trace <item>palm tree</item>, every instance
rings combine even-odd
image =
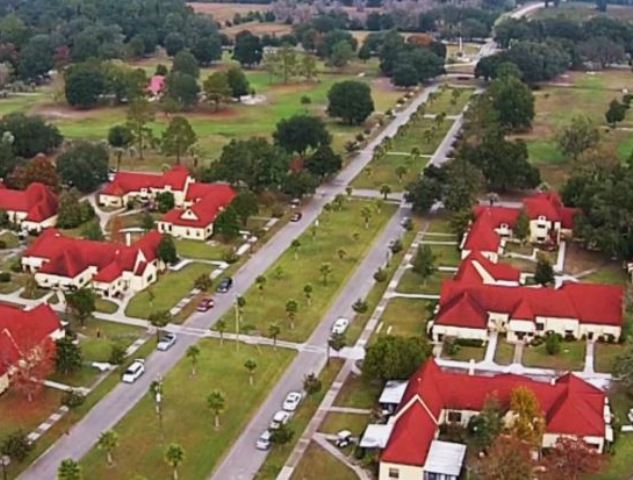
[[[373,174],[373,168],[368,166],[364,169],[366,175],[368,178],[372,178]]]
[[[156,412],[159,418],[159,422],[163,421],[162,420],[161,413],[161,398],[163,390],[163,384],[160,378],[151,382],[149,389],[149,393],[152,399],[155,403],[156,408]]]
[[[57,472],[57,480],[82,480],[83,478],[82,470],[78,463],[71,458],[66,458],[68,459],[63,460],[59,466]]]
[[[406,174],[408,170],[406,166],[404,165],[400,165],[395,168],[395,173],[398,178],[398,183],[402,184],[403,179]]]
[[[226,332],[227,326],[225,320],[221,319],[220,319],[216,322],[215,327],[218,332],[220,336],[220,342],[222,346],[223,344],[223,337],[225,330]]]
[[[261,275],[260,275],[258,276],[257,276],[255,281],[261,297],[263,296],[264,288],[267,280],[265,276]]]
[[[214,414],[214,426],[217,431],[220,427],[220,415],[225,409],[225,396],[221,391],[216,389],[212,391],[210,395],[207,398],[207,404],[209,408]]]
[[[344,248],[340,248],[337,250],[337,254],[340,260],[344,260],[347,254],[347,252]]]
[[[185,457],[185,452],[182,446],[176,443],[172,443],[166,448],[164,455],[164,459],[167,464],[173,469],[173,480],[178,480],[178,466],[184,461]]]
[[[323,280],[324,285],[327,285],[329,276],[332,272],[333,270],[331,264],[327,262],[323,262],[325,263],[322,263],[319,270],[322,277],[322,282]]]
[[[288,317],[290,324],[290,328],[293,329],[295,328],[295,324],[294,324],[298,310],[298,303],[293,299],[291,299],[287,301],[285,308],[286,313]]]
[[[168,325],[172,321],[172,317],[171,313],[167,310],[162,310],[160,311],[152,312],[148,318],[150,322],[156,329],[157,341],[160,341],[160,337],[161,329]]]
[[[348,197],[352,195],[353,191],[353,188],[351,186],[347,186],[345,189],[346,193]]]
[[[328,363],[330,358],[330,348],[338,352],[346,345],[346,339],[344,334],[338,333],[333,333],[328,340],[327,357]]]
[[[276,350],[276,344],[278,335],[280,334],[281,330],[278,324],[276,323],[272,323],[269,327],[268,331],[269,335],[273,340],[273,346]]]
[[[384,200],[387,200],[388,196],[392,191],[390,186],[386,184],[385,184],[381,186],[380,191],[380,192],[383,196]]]
[[[366,204],[361,210],[361,216],[363,217],[365,224],[365,228],[367,229],[369,228],[369,224],[372,214],[371,209]]]
[[[195,376],[197,372],[198,358],[201,352],[199,347],[196,345],[192,345],[187,348],[186,355],[191,361],[191,367],[192,365],[191,376]],[[221,341],[222,343],[222,338]]]
[[[254,377],[253,376],[255,371],[257,367],[257,362],[253,359],[247,359],[244,365],[244,367],[248,370],[249,374],[249,386],[253,386]]]
[[[113,454],[114,450],[118,447],[119,443],[119,438],[117,433],[113,430],[109,430],[100,434],[97,446],[99,450],[103,450],[106,454],[107,464],[112,465],[113,463]]]
[[[313,288],[311,284],[306,284],[303,289],[304,297],[305,295],[308,306],[311,306],[313,290]]]
[[[301,242],[297,239],[293,239],[291,243],[291,247],[293,250],[294,255],[294,259],[296,260],[298,259],[298,255],[299,249],[301,246]]]

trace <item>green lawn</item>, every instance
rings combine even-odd
[[[265,274],[267,280],[262,293],[254,284],[245,294],[246,303],[242,323],[261,333],[266,334],[271,323],[278,322],[281,327],[281,338],[297,341],[303,341],[308,337],[327,310],[329,305],[363,257],[375,238],[396,209],[395,205],[383,205],[379,212],[374,203],[352,200],[347,200],[340,211],[325,212],[320,216],[318,228],[311,227],[299,238],[300,246],[296,253],[292,247],[283,254],[280,258]],[[285,310],[288,300],[295,300],[299,305],[293,330]],[[333,269],[325,284],[320,273],[320,266],[328,262]],[[368,228],[365,228],[365,223],[361,213],[365,206],[373,212]],[[304,287],[307,283],[313,287],[311,305],[304,294]],[[232,311],[225,316],[230,330],[234,328]],[[342,247],[346,253],[342,260],[338,252]]]
[[[383,325],[379,335],[394,335],[406,337],[413,336],[423,336],[425,332],[425,326],[427,321],[428,315],[427,309],[430,302],[426,300],[405,298],[396,298],[390,300],[382,315],[381,320]]]
[[[402,277],[396,289],[399,293],[422,294],[439,294],[442,283],[453,278],[454,273],[450,272],[443,272],[437,271],[429,278],[423,282],[419,274],[418,274],[411,269],[408,269]]]
[[[14,248],[18,246],[20,242],[19,241],[17,237],[13,232],[8,231],[0,235],[0,241],[4,242],[6,246],[6,248]]]
[[[462,112],[474,92],[474,89],[466,88],[449,88],[442,88],[435,99],[427,104],[426,113],[431,114],[436,114],[445,113],[448,115],[457,115]],[[458,94],[454,94],[453,92],[458,92]],[[455,97],[452,95],[459,95]]]
[[[417,147],[421,154],[433,154],[441,142],[452,125],[453,120],[445,120],[438,126],[436,119],[421,118],[418,121],[410,123],[410,127],[406,134],[399,134],[393,139],[391,152],[399,152],[410,153],[413,148]],[[425,130],[432,133],[431,137],[425,138]]]
[[[382,385],[367,382],[360,376],[350,374],[338,394],[334,402],[335,406],[369,409],[373,408],[377,401],[379,396],[382,391]]]
[[[457,267],[461,262],[461,253],[457,245],[429,245],[435,256],[435,264],[439,266],[452,266]],[[447,241],[443,238],[438,241]],[[428,237],[425,241],[430,241]]]
[[[622,266],[610,264],[612,265],[605,265],[601,267],[597,271],[582,278],[582,282],[588,282],[625,285],[629,282],[629,277],[626,271]]]
[[[118,305],[111,301],[105,299],[101,297],[97,297],[95,301],[95,307],[96,311],[109,314],[114,313],[118,310]]]
[[[515,345],[507,342],[503,336],[499,336],[494,358],[495,362],[501,365],[510,365],[512,362],[514,357]]]
[[[360,436],[364,431],[367,425],[370,421],[369,415],[365,415],[349,413],[330,412],[326,416],[319,428],[319,432],[330,434],[335,434],[342,430],[350,430],[354,436]]]
[[[415,157],[407,153],[403,154],[389,153],[380,158],[373,159],[369,166],[362,171],[354,180],[352,185],[356,188],[363,189],[379,189],[384,185],[389,185],[393,192],[400,192],[404,190],[408,184],[416,180],[428,162],[429,158],[422,156]],[[398,177],[398,171],[402,166],[407,170],[402,177]]]
[[[301,404],[298,410],[293,416],[288,425],[294,433],[291,441],[284,445],[274,445],[266,459],[255,476],[255,480],[275,480],[292,451],[314,415],[328,390],[339,372],[343,364],[343,359],[331,359],[319,376],[322,386],[320,391],[306,398]]]
[[[468,362],[472,359],[476,361],[480,361],[484,359],[485,353],[485,348],[481,347],[463,346],[459,345],[457,351],[451,355],[447,355],[447,357],[453,360]]]
[[[612,344],[600,342],[596,342],[594,353],[594,369],[598,372],[611,373],[615,365],[615,362],[618,356],[626,351],[627,346],[619,344]]]
[[[448,241],[455,240],[454,233],[450,226],[450,222],[448,218],[440,217],[432,217],[428,219],[431,220],[430,221],[427,233],[432,233],[451,234],[453,237],[443,236],[429,236],[428,239],[435,239],[435,238]]]
[[[103,362],[108,361],[113,346],[116,345],[126,348],[136,340],[145,331],[141,328],[119,323],[96,319],[89,319],[84,327],[77,325],[73,325],[74,331],[78,334],[84,362]]]
[[[241,432],[253,414],[280,377],[295,354],[288,350],[241,345],[238,352],[233,344],[227,342],[222,346],[215,340],[202,340],[199,344],[201,353],[198,359],[198,374],[192,378],[190,360],[184,358],[166,376],[164,382],[164,399],[162,433],[156,416],[152,399],[148,395],[113,428],[119,435],[119,446],[115,452],[116,465],[111,468],[107,466],[103,452],[94,449],[80,462],[91,478],[128,479],[137,474],[153,479],[168,478],[171,474],[171,468],[162,460],[166,446],[174,442],[179,444],[185,449],[186,459],[179,470],[182,479],[201,479],[207,477]],[[226,409],[221,415],[221,427],[217,432],[213,426],[213,413],[208,409],[206,398],[215,388],[225,393]],[[254,359],[257,364],[253,386],[249,386],[248,373],[243,365],[247,359]]]
[[[148,318],[151,313],[155,311],[168,310],[175,306],[194,286],[194,282],[200,275],[209,275],[213,269],[212,265],[193,263],[176,272],[169,271],[161,275],[156,283],[153,284],[148,288],[136,294],[129,303],[125,311],[127,315],[140,318]]]
[[[7,435],[15,431],[20,429],[27,433],[33,430],[60,406],[63,393],[58,390],[44,387],[39,394],[35,396],[32,402],[28,402],[25,396],[14,389],[10,389],[0,397],[0,417],[2,420],[0,423],[0,442]]]
[[[585,357],[585,343],[582,341],[571,341],[573,342],[562,341],[560,353],[556,355],[550,355],[546,352],[544,343],[535,347],[525,345],[522,362],[525,366],[536,367],[551,368],[557,370],[567,371],[572,370],[577,371],[583,369]]]
[[[210,245],[205,242],[186,239],[175,239],[176,248],[179,255],[186,258],[209,260],[223,260],[224,254],[232,249],[232,245],[215,242]]]
[[[308,447],[299,463],[291,476],[291,480],[322,480],[326,479],[337,480],[355,480],[358,478],[355,472],[334,457],[318,445],[312,442]]]

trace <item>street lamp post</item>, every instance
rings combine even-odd
[[[3,480],[8,480],[8,476],[7,469],[11,462],[11,458],[7,455],[3,455],[0,459],[0,465],[2,466]]]

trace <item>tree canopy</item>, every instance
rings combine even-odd
[[[328,93],[328,104],[327,111],[329,116],[341,118],[346,123],[350,125],[359,124],[365,121],[370,114],[374,111],[374,104],[371,95],[371,89],[366,83],[352,80],[348,80],[334,84]]]

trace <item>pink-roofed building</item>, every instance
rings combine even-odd
[[[178,238],[184,238],[198,240],[205,240],[213,234],[213,225],[219,213],[230,204],[236,194],[234,190],[230,185],[222,183],[207,184],[203,183],[191,183],[187,190],[184,206],[174,208],[165,214],[162,219],[157,222],[157,227],[160,232],[168,234]]]
[[[161,174],[153,173],[120,171],[116,173],[113,181],[105,185],[97,197],[100,205],[108,207],[125,207],[129,201],[136,200],[147,201],[154,200],[157,194],[163,192],[170,192],[174,195],[175,205],[184,205],[188,185],[194,181],[186,167],[182,165],[175,165],[169,170]]]
[[[527,377],[513,374],[478,375],[442,370],[434,360],[430,358],[410,378],[396,412],[389,420],[389,435],[380,458],[379,480],[416,480],[438,478],[445,480],[458,480],[463,464],[447,465],[445,453],[458,450],[459,444],[438,441],[440,425],[447,424],[467,425],[470,419],[481,411],[489,398],[495,397],[504,411],[504,422],[507,426],[512,422],[513,414],[510,410],[510,401],[513,391],[520,386],[534,393],[546,422],[541,447],[546,449],[554,446],[560,437],[575,437],[581,439],[590,447],[601,453],[609,442],[613,441],[613,431],[610,424],[612,416],[606,393],[571,373],[563,375],[550,382],[533,380]],[[457,462],[463,462],[464,456],[453,456]]]
[[[0,210],[6,212],[10,221],[17,224],[24,230],[28,232],[39,233],[44,229],[55,226],[58,209],[58,199],[48,186],[38,182],[33,182],[24,190],[15,190],[7,188],[4,184],[0,183]]]
[[[136,292],[145,288],[157,280],[159,271],[164,267],[156,255],[162,236],[158,231],[151,231],[129,246],[117,243],[79,239],[65,236],[55,229],[47,229],[28,247],[22,258],[22,265],[25,270],[33,273],[39,287],[66,290],[74,290],[89,286],[106,297],[113,297],[129,292]]]
[[[150,79],[147,88],[147,92],[153,97],[159,97],[163,92],[165,88],[166,82],[165,76],[161,75],[153,75]]]
[[[38,349],[44,346],[44,342],[52,342],[65,336],[64,329],[57,315],[48,304],[43,303],[38,306],[29,310],[23,310],[18,307],[0,304],[0,395],[9,387],[15,367],[22,360],[36,354]]]

